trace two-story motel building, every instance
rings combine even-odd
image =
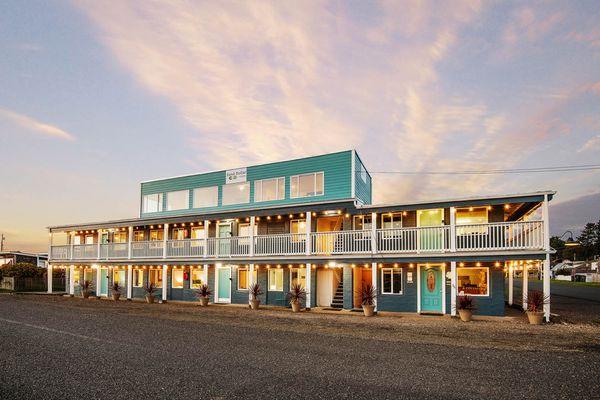
[[[126,289],[126,299],[142,298],[144,284],[154,283],[162,300],[195,301],[195,290],[206,281],[214,291],[214,303],[248,303],[248,287],[257,280],[265,292],[261,297],[262,304],[285,306],[287,292],[293,283],[301,283],[309,293],[305,307],[360,309],[362,285],[372,284],[378,291],[377,311],[455,314],[456,295],[462,293],[475,296],[479,314],[504,316],[506,278],[509,282],[509,303],[512,299],[513,272],[537,265],[543,267],[544,293],[549,294],[549,253],[548,203],[555,193],[550,191],[510,195],[373,205],[371,177],[357,153],[352,150],[330,154],[228,170],[141,182],[139,218],[50,227],[49,268],[66,268],[69,294],[77,294],[84,279],[93,282],[96,297],[109,296],[112,282],[117,281]],[[547,304],[546,319],[551,314]]]

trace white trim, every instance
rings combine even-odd
[[[201,209],[218,207],[219,206],[218,201],[219,185],[213,185],[215,186],[196,187],[191,189],[192,197],[192,204],[191,208],[194,209]],[[197,190],[207,190],[209,189],[216,189],[216,201],[214,204],[201,206],[196,207]],[[213,195],[212,192],[211,195]]]
[[[98,270],[98,276],[97,293],[97,297],[101,296],[104,297],[108,297],[109,287],[108,282],[108,275],[110,270],[109,268],[105,266],[106,267],[99,267]],[[106,293],[101,293],[101,288],[102,286],[101,281],[104,279],[107,279],[107,284]],[[101,272],[104,270],[106,271],[106,275],[105,275]],[[103,278],[103,276],[106,276],[106,278]]]
[[[508,268],[508,272],[509,276],[508,275],[509,284],[508,299],[508,303],[509,305],[513,305],[514,299],[514,270],[512,265],[511,264]]]
[[[383,295],[403,295],[404,284],[403,273],[403,268],[385,267],[386,268],[381,268],[381,288],[380,293]],[[391,279],[391,288],[392,292],[384,292],[384,283],[383,285],[384,277],[384,273],[387,271],[392,272]],[[393,272],[396,271],[400,271],[401,290],[398,294],[393,292],[394,282],[394,276]]]
[[[251,181],[244,181],[246,182],[241,182],[221,185],[221,207],[234,206],[244,204],[248,204],[252,203],[250,195],[251,189]],[[242,201],[230,202],[231,200],[226,201],[224,189],[230,190],[234,193],[244,193],[237,188],[247,186],[247,198],[244,198]]]
[[[390,216],[391,213],[392,222],[392,226],[394,222],[394,216],[399,215],[400,217],[400,228],[404,227],[403,226],[403,213],[402,211],[398,211],[396,212],[384,212],[380,214],[381,225],[380,229],[396,229],[394,228],[385,228],[384,225],[384,217],[386,216]]]
[[[231,221],[221,221],[217,224],[216,229],[215,235],[217,238],[221,238],[220,234],[220,227],[228,225],[230,230],[230,236],[228,237],[232,237],[233,229],[233,222]]]
[[[371,277],[372,281],[371,283],[374,289],[375,293],[378,293],[378,288],[379,286],[377,280],[377,267],[378,267],[376,262],[372,262],[371,265]],[[376,296],[374,300],[374,306],[375,306],[374,310],[377,311],[378,309],[378,297]]]
[[[143,287],[144,285],[144,270],[139,268],[137,268],[133,270],[132,275],[141,273],[141,278],[139,281],[139,285],[135,285],[134,283],[135,281],[132,276],[132,287],[139,288]]]
[[[450,266],[451,264],[451,316],[456,316],[456,312],[457,312],[456,308],[457,286],[457,276],[456,261],[451,261]]]
[[[290,199],[297,199],[317,197],[324,196],[325,194],[325,175],[324,171],[317,171],[315,172],[307,173],[294,175],[290,176]],[[313,175],[313,190],[312,195],[304,196],[299,196],[299,188],[300,184],[299,181],[300,177],[308,176]],[[321,194],[313,194],[317,192],[317,177],[318,173],[323,175],[323,186]],[[297,195],[293,195],[292,190],[292,180],[297,177]]]
[[[171,273],[171,289],[184,289],[184,280],[183,278],[185,274],[185,269],[179,268],[172,268]],[[182,274],[182,280],[181,287],[175,287],[174,284],[175,281],[174,276],[175,272],[181,272]]]
[[[253,181],[254,188],[253,201],[254,203],[258,203],[268,201],[277,201],[286,199],[286,194],[285,187],[286,177],[284,176],[282,177],[265,178]],[[268,200],[263,200],[263,196],[264,192],[263,183],[266,181],[270,181],[275,180],[275,186],[276,198]],[[281,198],[279,197],[280,191],[280,180],[283,180],[283,197]],[[256,195],[257,191],[257,184],[260,184],[260,190],[261,198],[257,199]]]
[[[74,276],[75,267],[74,265],[70,265],[69,270],[69,293],[70,295],[74,295],[74,285],[75,287]]]
[[[127,299],[131,299],[132,297],[133,278],[133,274],[132,265],[127,265]]]
[[[442,220],[441,220],[439,225],[427,225],[424,227],[433,227],[444,226],[443,222],[444,214],[444,208],[429,208],[431,209],[416,210],[416,223],[417,227],[421,227],[420,219],[419,217],[426,212],[431,211],[441,211]]]
[[[528,294],[528,272],[526,263],[523,267],[522,272],[522,307],[525,312],[528,308],[527,300]]]
[[[230,277],[230,279],[232,275],[232,270],[231,265],[221,265],[217,264],[215,268],[215,303],[223,303],[227,304],[231,303],[232,292],[231,283],[231,279],[230,280],[229,294],[229,298],[220,298],[218,293],[219,291],[219,270],[229,269]]]
[[[202,282],[202,284],[206,284],[207,282],[204,278],[204,271],[198,267],[196,267],[192,265],[190,269],[189,282],[189,289],[191,290],[195,290],[200,288],[198,287],[194,287],[193,284],[193,278],[194,272],[200,273],[200,278]]]
[[[238,265],[236,269],[237,279],[237,286],[237,291],[248,291],[251,284],[252,279],[249,274],[250,274],[250,268],[245,266],[243,267]],[[241,288],[240,285],[239,273],[242,269],[247,271],[247,278],[246,280],[247,288]]]
[[[484,269],[486,270],[486,275],[487,293],[485,294],[474,294],[466,293],[471,297],[490,297],[490,288],[491,284],[490,277],[490,267],[481,266],[477,267],[478,266],[474,267],[458,267],[457,270],[457,279],[459,274],[458,271],[463,269],[467,270]],[[459,295],[461,293],[458,287],[457,286],[457,291]]]
[[[306,308],[309,309],[311,308],[311,284],[312,286],[311,275],[312,267],[311,263],[307,263],[306,266],[306,284],[307,288],[306,289],[307,293],[306,300]]]
[[[47,270],[47,291],[48,293],[52,293],[53,289],[53,268],[52,264],[48,263]]]
[[[417,313],[421,313],[421,275],[420,271],[422,266],[436,267],[440,267],[441,271],[442,279],[441,286],[442,284],[442,309],[440,313],[442,315],[446,314],[446,286],[445,267],[443,263],[428,263],[424,264],[417,264]],[[437,314],[435,311],[427,311],[427,313],[432,313]]]
[[[283,268],[269,268],[271,269],[267,269],[267,291],[274,292],[283,292],[284,290],[284,279]],[[272,290],[271,287],[270,282],[271,284],[271,279],[270,275],[271,275],[270,271],[280,271],[282,275],[282,283],[281,290],[277,290],[277,289]]]
[[[304,288],[306,289],[307,284],[306,273],[306,268],[294,267],[296,268],[288,268],[289,270],[289,285],[290,291],[292,288],[292,275],[293,271],[297,271],[304,270],[305,272],[305,283]]]
[[[168,265],[164,264],[162,268],[162,300],[163,302],[167,301],[168,293]]]

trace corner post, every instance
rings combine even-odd
[[[101,229],[98,229],[97,232],[97,259],[100,259],[101,255],[101,242],[102,234]]]
[[[167,277],[168,279],[168,266],[165,264],[162,269],[162,301],[163,303],[167,302],[168,286]]]
[[[371,263],[372,273],[372,284],[373,288],[376,293],[374,304],[375,308],[373,309],[378,312],[378,303],[379,291],[377,282],[378,274],[378,269],[376,261]]]
[[[102,280],[101,270],[100,265],[97,265],[96,272],[96,282],[95,289],[96,297],[99,298],[101,297],[100,294],[101,278]]]
[[[544,227],[544,248],[546,252],[546,256],[543,265],[543,292],[544,296],[547,300],[543,307],[546,322],[550,321],[551,306],[550,301],[551,297],[550,274],[550,236],[549,223],[548,194],[545,194],[542,206],[542,216]]]
[[[508,271],[509,288],[508,289],[508,304],[512,306],[514,301],[514,268],[512,264],[512,262],[509,266]]]
[[[306,255],[310,257],[312,250],[311,232],[312,228],[312,214],[309,210],[306,213],[306,236],[305,240],[306,244],[305,243]]]
[[[53,289],[52,284],[53,286],[53,268],[52,264],[48,263],[47,270],[47,291],[48,293],[52,293]]]
[[[167,257],[167,244],[168,240],[169,224],[167,223],[166,222],[163,226],[163,257],[161,258],[166,259]]]
[[[311,278],[311,272],[312,268],[311,263],[307,263],[306,266],[306,289],[307,293],[306,300],[306,309],[309,311],[312,305],[311,302],[311,291],[312,293],[311,286],[312,285]]]
[[[208,264],[204,264],[203,267],[203,283],[208,285],[208,270],[209,266]]]
[[[457,236],[456,235],[456,208],[454,207],[450,207],[450,248],[451,252],[456,252],[456,240]]]
[[[129,226],[131,227],[128,227],[128,259],[131,259],[132,255],[132,244],[133,230],[133,226]]]
[[[522,289],[522,304],[523,310],[525,310],[526,311],[528,307],[527,303],[528,289],[528,273],[527,264],[522,267],[523,278]]]
[[[249,265],[249,285],[248,289],[249,295],[249,301],[253,300],[252,297],[251,290],[250,290],[252,286],[255,283],[254,278],[254,269],[255,271],[254,264],[252,263],[250,264]]]
[[[250,258],[254,256],[255,248],[255,237],[254,233],[255,225],[255,217],[251,215],[250,220],[250,228],[249,226],[250,232],[249,254]],[[254,264],[251,264],[251,268],[253,269]]]
[[[457,310],[456,311],[457,289],[457,276],[456,261],[451,261],[450,265],[451,269],[451,316],[456,316]]]
[[[205,220],[204,223],[204,245],[203,254],[205,259],[207,258],[208,254],[208,246],[209,228],[210,222],[207,220]],[[205,267],[205,271],[207,267],[207,265],[206,264]]]
[[[52,258],[52,251],[53,237],[53,233],[50,229],[49,233],[49,237],[48,252],[48,260],[51,260]]]
[[[74,285],[75,287],[74,274],[75,267],[74,265],[70,265],[69,270],[69,294],[72,296],[74,296]]]
[[[127,300],[131,300],[132,298],[132,280],[133,276],[132,269],[132,265],[128,265],[127,268]]]
[[[70,244],[70,255],[69,259],[71,260],[73,259],[74,251],[74,236],[75,236],[73,232],[71,232],[71,234],[69,238]]]
[[[372,211],[371,216],[371,246],[372,254],[377,254],[378,251],[377,246],[377,213]]]

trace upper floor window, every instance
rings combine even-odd
[[[163,210],[163,193],[157,193],[155,194],[143,195],[143,213],[160,212]]]
[[[222,186],[222,197],[223,195],[222,204],[225,205],[231,205],[238,204],[249,203],[250,185],[248,182],[243,182],[241,183],[231,184],[227,184]]]
[[[372,226],[372,216],[370,215],[355,215],[353,218],[353,229],[356,230],[370,230]]]
[[[181,190],[179,191],[167,192],[167,211],[175,210],[188,209],[189,207],[189,190]]]
[[[402,226],[402,213],[386,213],[381,215],[382,221],[382,228],[385,229],[394,229],[401,228]]]
[[[290,197],[295,198],[319,196],[324,194],[324,172],[313,173],[293,176],[290,179]]]
[[[143,231],[139,230],[141,231],[134,231],[133,241],[144,241],[145,239],[145,235],[144,231]]]
[[[193,190],[193,208],[214,207],[218,207],[218,186],[209,187],[197,188]]]
[[[285,199],[285,178],[283,177],[270,179],[258,180],[254,182],[254,202],[268,201],[279,200]]]
[[[487,233],[487,226],[477,224],[484,224],[488,223],[488,207],[471,207],[469,208],[460,208],[456,210],[456,224],[461,226],[457,226],[457,235],[461,236],[462,235],[483,234]]]

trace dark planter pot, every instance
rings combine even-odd
[[[259,309],[260,304],[260,300],[250,300],[251,309],[255,310]]]
[[[209,300],[209,298],[207,297],[201,297],[200,300],[200,305],[204,307],[208,306]]]
[[[121,294],[119,293],[112,293],[112,298],[114,301],[118,301],[120,298]]]
[[[82,296],[84,299],[88,299],[90,296],[90,292],[88,291],[82,291]]]
[[[457,311],[459,311],[459,314],[461,321],[466,322],[470,322],[472,319],[472,310],[467,310],[461,309]]]
[[[149,304],[153,304],[155,301],[155,296],[151,294],[147,294],[145,297],[146,302]]]
[[[543,311],[536,312],[532,311],[527,311],[526,313],[530,324],[535,325],[540,325],[543,323],[544,313]]]
[[[362,305],[364,315],[367,317],[371,317],[374,316],[374,305]]]
[[[301,306],[300,302],[296,301],[298,302],[292,302],[291,305],[292,311],[295,313],[300,312],[301,308]]]

